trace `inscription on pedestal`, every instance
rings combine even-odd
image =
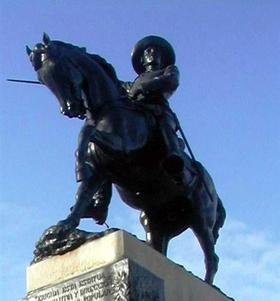
[[[124,259],[110,266],[105,267],[101,269],[86,273],[71,279],[52,286],[40,289],[29,293],[27,297],[21,301],[96,301],[94,300],[105,301],[164,301],[164,285],[163,280],[159,278],[142,267],[128,259]]]

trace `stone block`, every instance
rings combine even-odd
[[[206,301],[227,301],[232,300],[217,289],[210,286],[184,269],[125,231],[117,231],[84,244],[77,249],[63,255],[51,257],[30,266],[27,270],[27,286],[28,294],[24,301],[93,301],[97,300],[102,301]]]

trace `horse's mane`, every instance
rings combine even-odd
[[[53,41],[54,43],[60,46],[61,46],[75,50],[77,50],[87,55],[88,56],[98,64],[105,72],[116,84],[120,85],[120,82],[118,78],[115,70],[113,66],[107,62],[104,58],[96,54],[92,54],[88,53],[85,47],[81,47],[73,45],[74,44],[67,43],[60,41]]]
[[[119,80],[117,76],[116,72],[113,66],[107,62],[104,58],[96,54],[91,54],[87,53],[87,55],[101,66],[105,72],[115,83],[119,84]]]

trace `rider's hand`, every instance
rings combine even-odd
[[[130,96],[128,97],[134,100],[137,100],[138,96],[138,95],[143,94],[143,90],[142,87],[138,86],[134,87],[136,86],[132,86],[132,88],[130,90],[128,95]]]

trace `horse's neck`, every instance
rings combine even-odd
[[[84,73],[85,77],[87,80],[88,89],[88,93],[87,97],[89,109],[95,109],[104,106],[113,104],[119,101],[120,97],[120,92],[117,85],[103,69],[98,63],[93,60],[89,59],[89,60],[83,63]]]

